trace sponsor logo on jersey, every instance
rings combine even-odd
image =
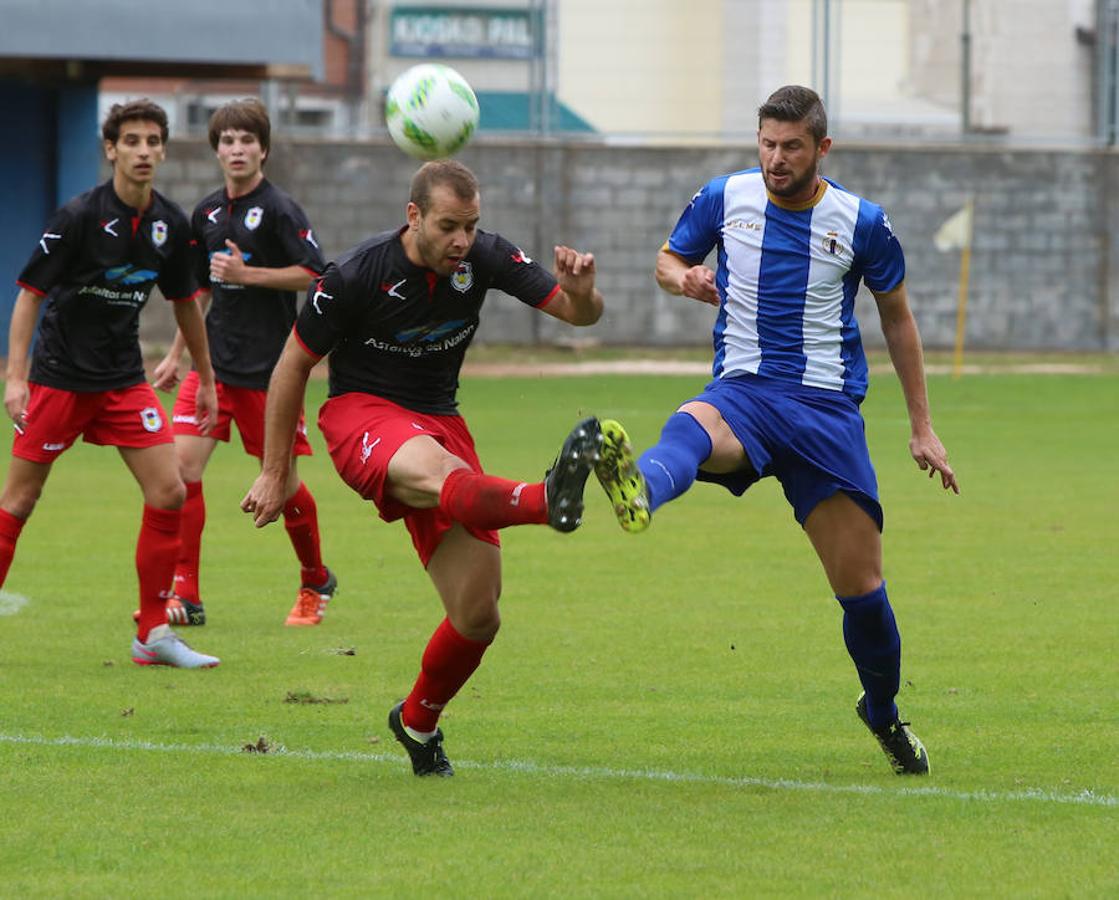
[[[153,243],[157,247],[161,247],[166,241],[168,237],[168,225],[162,220],[158,220],[152,223],[151,235]]]
[[[418,358],[431,354],[449,351],[470,340],[476,328],[477,323],[467,323],[465,319],[431,326],[423,326],[403,331],[393,335],[391,339],[372,337],[365,340],[363,344],[379,351],[405,355],[412,358]]]
[[[761,222],[755,221],[748,221],[740,219],[733,219],[728,221],[724,225],[724,229],[729,230],[739,229],[743,230],[764,231],[764,226]]]
[[[105,280],[114,283],[118,282],[124,285],[133,285],[144,284],[155,280],[158,273],[153,270],[136,268],[131,264],[125,264],[121,266],[111,268],[105,271]]]
[[[244,218],[244,225],[250,230],[255,230],[261,223],[264,211],[261,206],[255,206],[248,210]]]
[[[317,249],[319,249],[319,245],[314,237],[312,228],[308,228],[299,230],[300,238],[306,241]]]
[[[222,206],[217,206],[206,213],[207,220],[212,224],[216,224],[218,215],[221,212]]]
[[[417,342],[422,343],[432,343],[440,340],[458,329],[465,324],[467,320],[454,320],[431,325],[425,325],[397,332],[393,337],[402,344]]]
[[[522,249],[518,248],[512,256],[513,262],[521,264],[530,264],[534,261],[526,255]]]
[[[119,217],[111,220],[101,221],[100,226],[103,231],[114,237],[119,237],[118,233],[113,229],[119,221]]]
[[[57,452],[62,450],[66,447],[64,442],[47,442],[42,445],[42,450],[49,452]]]
[[[387,282],[382,282],[381,289],[387,296],[399,299],[406,299],[404,295],[398,292],[398,289],[402,287],[406,282],[407,279],[402,279],[393,285]]]
[[[60,240],[63,235],[49,232],[44,232],[39,242],[44,254],[49,255],[50,251],[46,241],[49,240]]]
[[[196,425],[198,424],[196,416],[179,414],[173,416],[173,423]]]
[[[333,296],[321,290],[323,282],[319,281],[316,285],[316,289],[311,299],[312,306],[320,316],[323,312],[319,304],[321,300],[333,300]]]
[[[140,413],[141,424],[145,430],[151,433],[156,433],[162,430],[163,426],[163,421],[161,413],[156,407],[148,407],[143,409]]]
[[[461,293],[465,293],[470,290],[474,283],[472,266],[470,262],[462,261],[450,278],[451,287]]]

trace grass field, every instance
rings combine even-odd
[[[318,501],[326,556],[342,585],[322,627],[300,631],[281,626],[296,590],[294,561],[281,526],[256,532],[236,507],[255,470],[236,444],[218,451],[207,473],[203,587],[210,624],[184,634],[199,649],[223,657],[220,669],[198,672],[138,668],[128,661],[140,495],[113,450],[78,445],[61,460],[24,535],[0,604],[0,895],[7,896],[619,896],[1114,896],[1119,894],[1119,591],[1116,580],[1119,373],[1087,376],[990,376],[929,380],[938,427],[962,482],[958,498],[929,483],[908,458],[903,401],[892,377],[876,377],[865,409],[886,512],[886,574],[906,645],[900,707],[931,751],[932,778],[899,780],[852,712],[859,685],[842,645],[839,610],[776,484],[767,480],[741,500],[705,484],[659,512],[649,533],[623,535],[592,482],[584,527],[570,536],[535,527],[505,531],[504,630],[443,721],[455,779],[415,780],[384,722],[388,707],[407,692],[440,609],[401,526],[384,523],[338,480],[314,430],[317,454],[302,470]],[[653,440],[665,415],[703,383],[700,377],[469,378],[461,397],[488,470],[513,477],[540,477],[572,422],[587,411],[621,418],[640,447]]]

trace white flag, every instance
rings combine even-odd
[[[970,197],[963,207],[946,220],[937,231],[934,237],[935,245],[940,252],[947,252],[954,249],[970,248],[972,237],[973,204]]]

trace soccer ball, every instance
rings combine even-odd
[[[386,94],[385,117],[390,135],[399,148],[411,156],[426,160],[448,157],[459,151],[471,139],[479,120],[478,101],[471,87],[459,73],[448,66],[437,64],[420,64],[408,69],[396,78]]]

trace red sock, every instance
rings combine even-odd
[[[470,640],[458,633],[448,619],[444,619],[429,641],[422,658],[421,672],[403,706],[402,721],[416,731],[427,732],[435,730],[441,712],[479,665],[489,643]]]
[[[317,506],[312,495],[302,481],[295,494],[288,500],[283,509],[284,522],[289,538],[302,567],[302,582],[304,586],[317,587],[323,585],[329,577],[321,557],[320,538],[317,519]]]
[[[140,598],[140,617],[138,623],[138,638],[142,641],[146,640],[151,629],[167,622],[165,607],[179,549],[179,537],[181,521],[181,509],[169,510],[158,509],[145,505],[136,550],[136,567],[139,578]]]
[[[532,524],[546,524],[548,520],[544,484],[517,482],[477,473],[465,468],[458,468],[448,475],[441,490],[440,507],[456,521],[482,529],[497,529],[511,525]]]
[[[186,483],[186,500],[181,510],[180,541],[179,552],[174,574],[173,589],[176,595],[193,603],[200,603],[200,591],[199,580],[201,540],[206,518],[206,509],[202,486],[202,481]]]
[[[25,521],[0,508],[0,587],[4,584],[10,566],[14,556],[17,542]]]

